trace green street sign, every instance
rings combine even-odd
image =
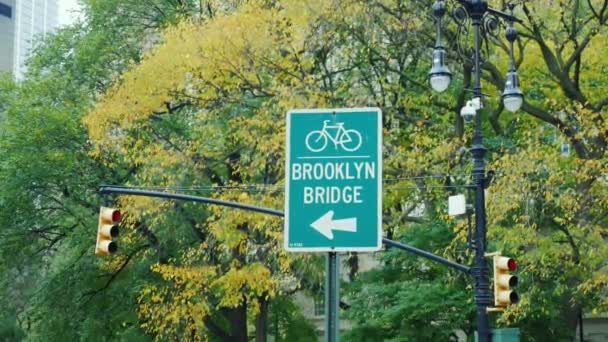
[[[290,251],[313,251],[317,252],[334,251],[376,251],[381,248],[382,234],[382,115],[379,108],[356,108],[352,109],[332,109],[292,110],[287,113],[286,154],[285,231],[285,250]]]

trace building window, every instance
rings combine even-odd
[[[318,296],[314,298],[314,315],[317,316],[323,316],[325,313],[325,308],[324,297]]]
[[[12,11],[11,7],[5,4],[0,2],[0,16],[5,16],[9,18],[13,17],[12,16]]]

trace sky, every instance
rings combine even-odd
[[[59,8],[59,22],[61,26],[68,25],[74,22],[78,18],[79,14],[79,7],[78,0],[58,0]]]

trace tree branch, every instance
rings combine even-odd
[[[166,264],[168,261],[168,257],[166,253],[165,249],[163,245],[152,231],[148,227],[145,223],[140,223],[136,230],[142,234],[142,235],[148,239],[149,244],[148,246],[156,250],[159,264]]]
[[[580,263],[580,253],[579,249],[574,240],[574,239],[566,227],[558,223],[553,219],[550,220],[558,227],[558,229],[561,231],[565,234],[569,244],[571,246],[573,254],[573,258],[576,265]]]
[[[83,304],[85,305],[94,297],[101,292],[108,288],[111,284],[116,278],[126,267],[130,261],[135,255],[149,246],[150,245],[142,245],[135,249],[129,253],[124,261],[116,271],[110,275],[110,277],[103,287],[83,293],[81,297],[90,296]]]
[[[498,108],[490,113],[489,114],[489,120],[492,127],[496,134],[501,135],[504,133],[499,121],[500,115],[504,109],[504,105],[502,101],[499,101],[499,103]]]
[[[556,117],[541,109],[532,105],[524,99],[524,102],[522,106],[522,110],[535,117],[539,119],[552,125],[560,130],[563,134],[567,136],[575,149],[580,158],[586,159],[588,156],[588,152],[583,143],[580,139],[576,138],[576,132],[570,127]]]

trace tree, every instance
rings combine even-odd
[[[302,313],[298,303],[294,302],[291,296],[278,296],[270,303],[268,323],[269,321],[268,331],[269,335],[274,337],[274,340],[278,342],[285,341],[299,341],[304,342],[313,341],[317,341],[318,337],[315,328]]]
[[[142,63],[122,75],[119,85],[111,89],[85,119],[92,139],[96,142],[96,156],[118,158],[137,168],[131,184],[155,184],[162,187],[214,190],[217,197],[271,207],[280,207],[281,197],[277,190],[283,174],[283,115],[289,108],[357,104],[375,104],[380,100],[386,114],[387,124],[395,134],[389,135],[387,150],[391,152],[387,170],[397,182],[405,159],[410,172],[427,172],[441,168],[432,165],[454,153],[455,147],[444,142],[437,144],[429,137],[438,131],[422,131],[431,112],[429,99],[401,86],[425,87],[411,80],[407,73],[422,73],[408,58],[422,50],[413,49],[408,53],[396,47],[404,43],[417,45],[398,32],[402,21],[390,20],[390,32],[384,32],[381,27],[366,36],[365,26],[370,24],[369,14],[379,16],[383,8],[369,8],[356,1],[344,8],[316,2],[286,2],[279,6],[252,2],[228,16],[215,18],[204,24],[185,22],[167,30],[162,39],[164,43],[150,53]],[[168,260],[162,260],[153,269],[166,281],[166,285],[145,287],[140,298],[140,315],[146,329],[158,337],[212,336],[241,340],[246,339],[248,316],[264,316],[263,308],[280,290],[282,277],[301,279],[310,256],[289,256],[282,250],[280,221],[258,215],[212,207],[208,211],[166,202],[162,205],[146,199],[124,197],[121,206],[134,215],[128,222],[135,228],[145,222],[162,240],[171,238],[180,226],[192,231],[200,239]],[[406,196],[399,196],[388,212],[401,213]],[[406,151],[400,145],[409,142],[416,150]],[[263,320],[257,320],[255,330],[265,329]],[[402,129],[396,125],[399,119],[408,120]],[[430,159],[420,153],[430,150],[435,154]],[[411,116],[405,113],[406,103],[412,110]],[[358,26],[348,26],[348,19],[353,19]],[[166,212],[171,208],[180,214],[175,216]],[[420,29],[414,22],[412,31]],[[371,41],[377,46],[363,45]]]
[[[68,340],[123,336],[130,339],[143,337],[132,304],[139,293],[111,286],[123,280],[118,276],[133,256],[143,250],[136,245],[114,269],[100,268],[91,251],[97,212],[101,203],[95,189],[101,182],[120,183],[128,176],[128,170],[114,163],[112,170],[89,156],[90,144],[81,120],[99,92],[103,91],[116,80],[116,75],[134,61],[138,61],[144,47],[140,42],[148,33],[150,23],[162,27],[170,19],[146,20],[147,25],[134,25],[129,15],[129,2],[89,1],[84,4],[87,21],[60,30],[46,40],[39,42],[33,56],[28,62],[28,73],[25,81],[16,84],[7,77],[0,82],[1,156],[0,180],[3,190],[0,195],[3,244],[0,253],[3,310],[0,319],[8,324],[15,322],[19,329],[10,330],[15,337],[24,332],[29,337],[49,340]],[[148,275],[149,262],[144,260],[143,267],[129,269],[123,273],[136,273],[131,280]],[[165,4],[163,13],[174,19]],[[137,283],[130,281],[125,284],[137,287]],[[140,5],[137,11],[150,10]],[[112,18],[112,25],[108,25],[108,18]],[[80,321],[73,317],[87,317]]]
[[[168,30],[163,38],[165,43],[155,50],[138,66],[123,76],[120,86],[113,89],[86,118],[91,135],[98,143],[97,156],[118,155],[136,169],[131,184],[146,183],[169,187],[201,187],[217,191],[213,194],[221,198],[270,207],[281,207],[276,185],[282,175],[280,160],[282,152],[282,122],[275,108],[283,106],[271,94],[288,91],[287,84],[293,80],[282,81],[276,77],[292,77],[289,73],[301,73],[299,62],[286,52],[275,51],[275,45],[295,49],[304,38],[297,36],[295,19],[306,24],[306,17],[299,19],[296,15],[310,13],[320,6],[290,4],[284,11],[261,4],[250,4],[232,15],[217,18],[205,24],[186,22]],[[164,204],[126,197],[121,206],[134,215],[127,221],[134,228],[145,222],[162,240],[174,240],[177,251],[169,260],[162,260],[152,269],[165,280],[165,284],[144,287],[140,298],[139,311],[144,328],[160,338],[175,336],[201,338],[205,336],[242,341],[248,339],[248,323],[252,316],[262,317],[254,323],[258,339],[265,339],[266,320],[269,301],[282,292],[293,292],[290,279],[303,277],[310,256],[293,256],[283,251],[281,241],[282,222],[275,218],[216,207],[204,208],[168,202]],[[116,135],[106,131],[116,122],[122,134]],[[175,241],[175,228],[188,233],[179,233],[186,241]],[[182,58],[175,58],[174,51],[180,51]],[[171,208],[176,214],[166,213]]]

